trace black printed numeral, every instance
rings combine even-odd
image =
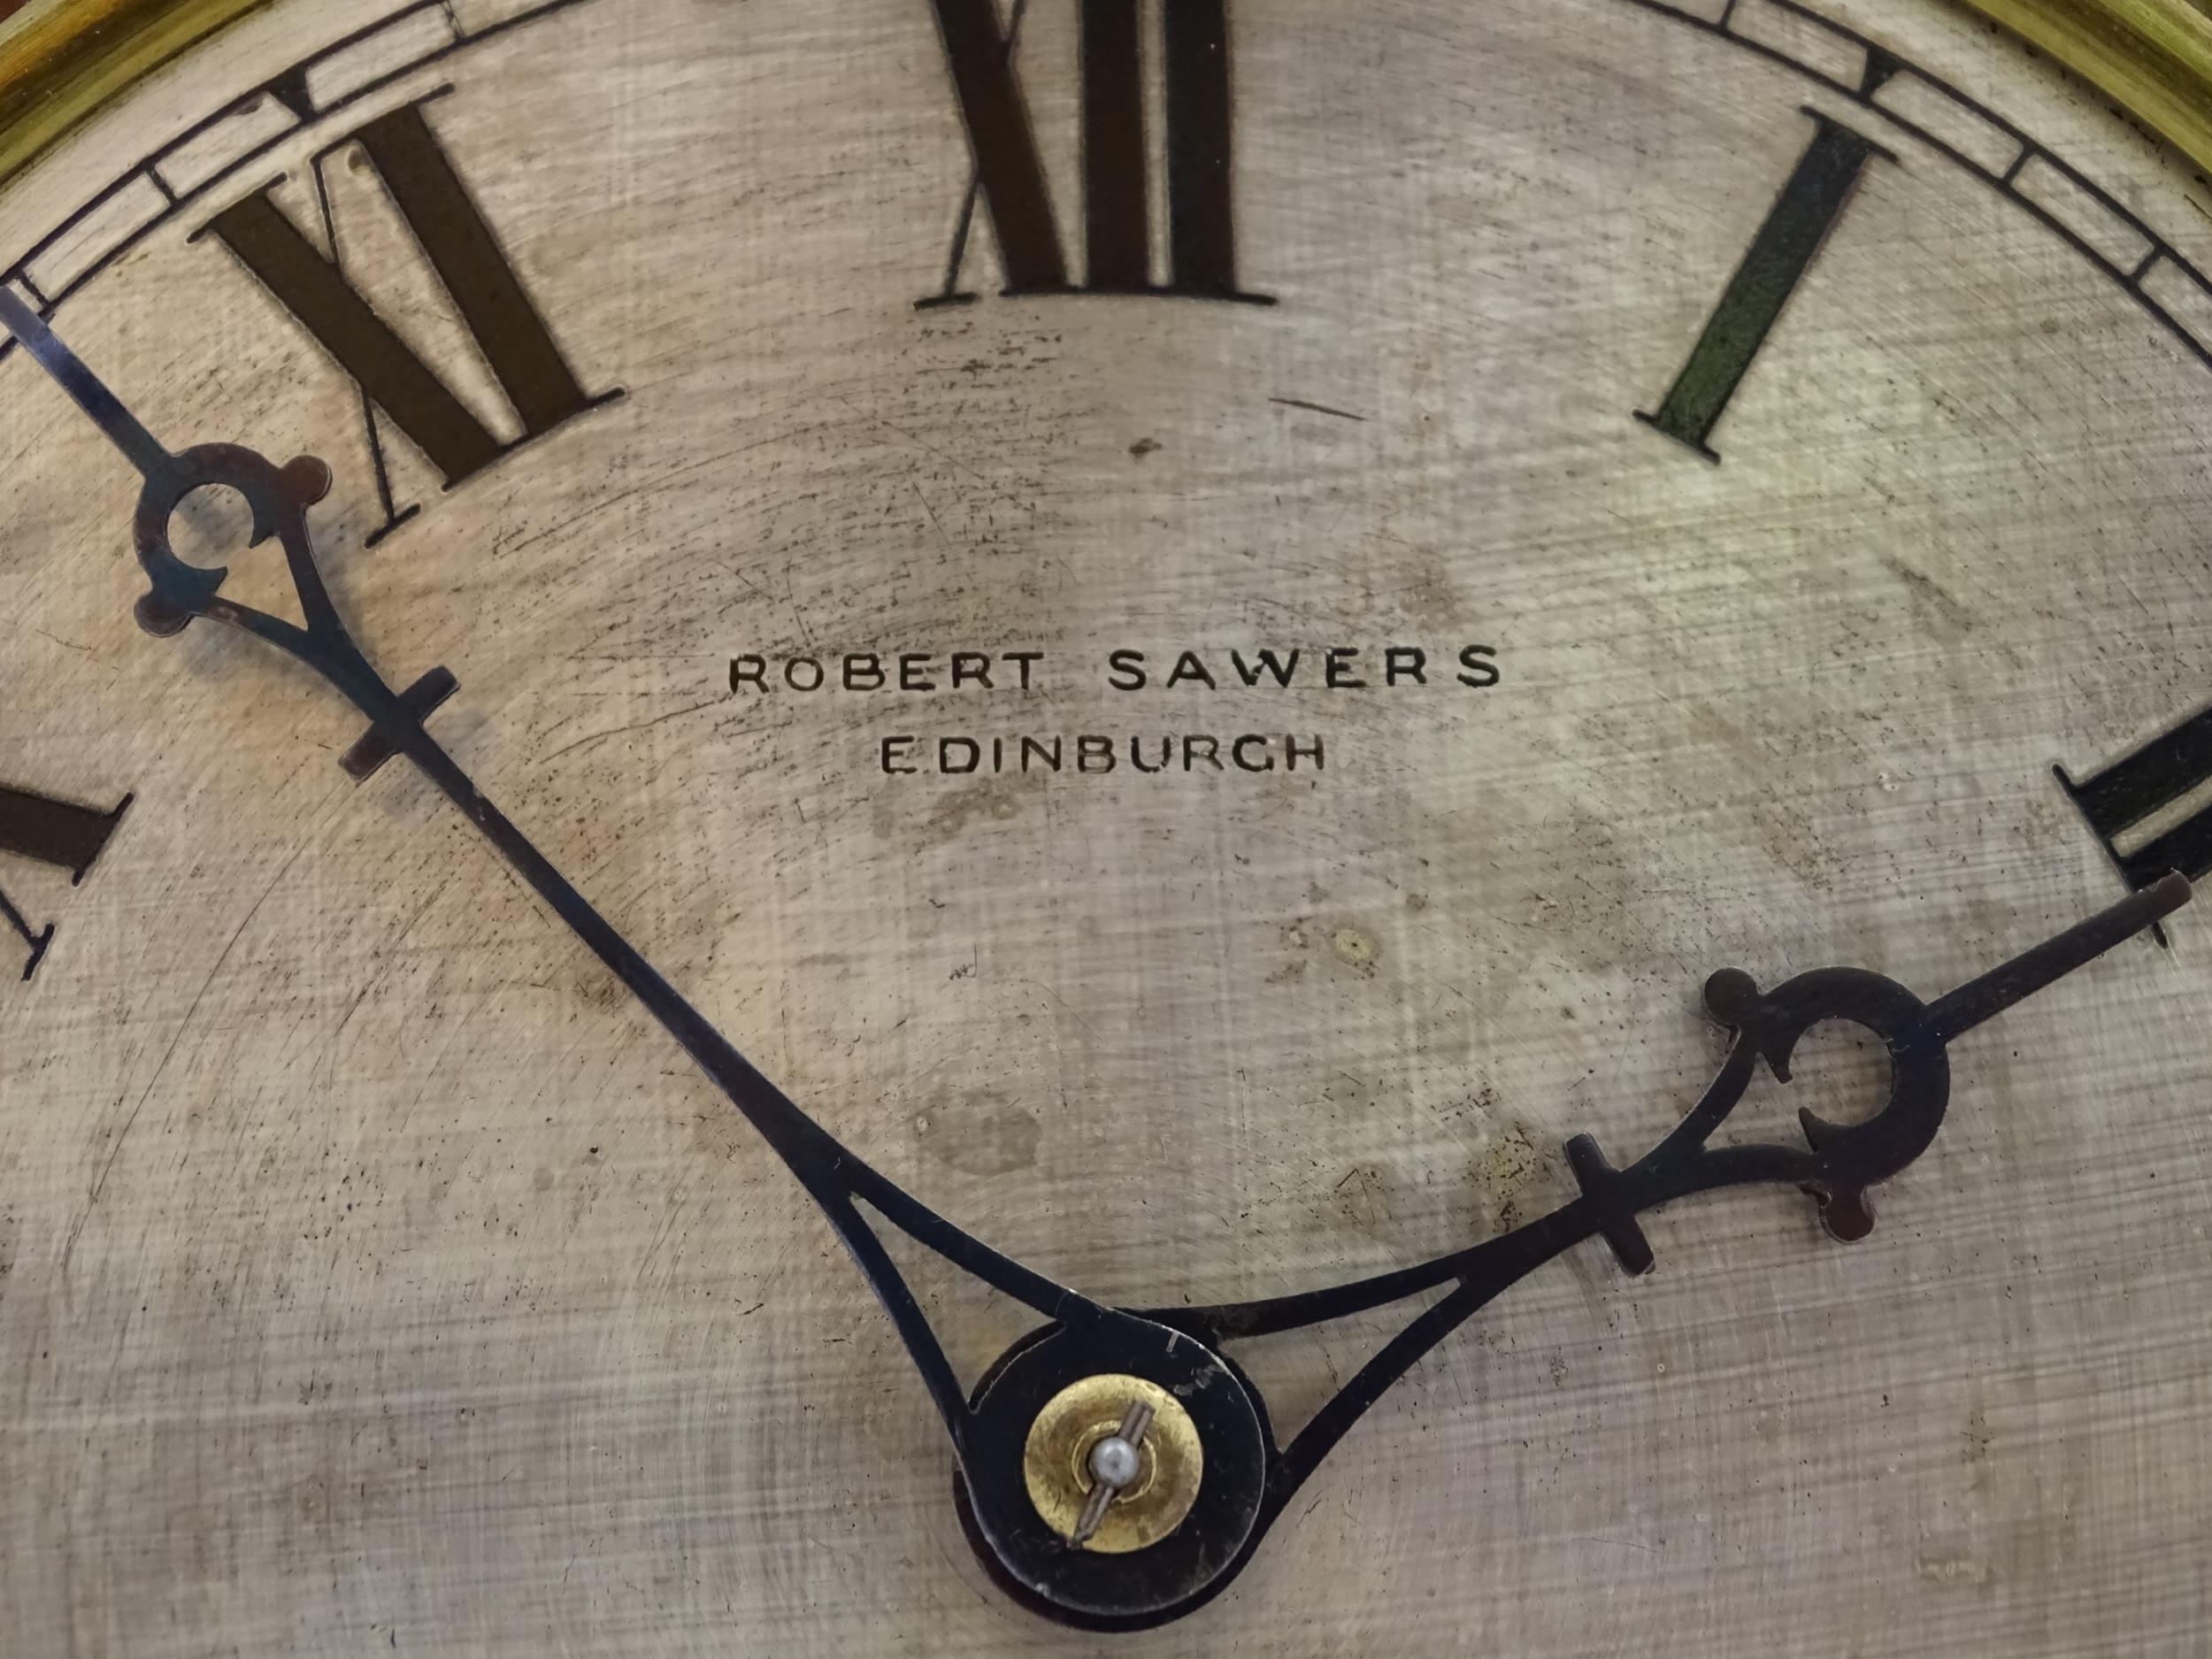
[[[2056,776],[2131,887],[2150,887],[2177,869],[2195,881],[2212,873],[2212,805],[2208,805],[2123,854],[2118,841],[2212,780],[2212,709],[2207,709],[2093,776],[2077,781],[2062,767],[2054,768]]]
[[[0,785],[0,851],[69,872],[73,885],[81,881],[104,849],[132,802],[128,795],[111,810],[105,812]],[[20,936],[29,953],[20,977],[30,979],[47,953],[57,930],[52,923],[36,930],[4,891],[0,889],[0,918]]]
[[[1843,212],[1870,158],[1896,159],[1892,154],[1851,129],[1809,108],[1816,129],[1813,139],[1790,175],[1681,372],[1655,412],[1637,411],[1637,418],[1714,462],[1720,460],[1707,441],[1814,257]]]
[[[588,396],[417,103],[379,117],[317,158],[314,174],[332,251],[327,257],[271,198],[273,186],[221,211],[206,227],[355,380],[362,394],[389,528],[409,516],[392,502],[372,409],[381,411],[442,474],[448,488],[459,484],[508,453],[618,394]],[[342,269],[322,168],[330,153],[357,143],[411,230],[515,412],[522,435],[511,442],[495,436],[353,287]]]
[[[1058,219],[1015,62],[1027,0],[1018,0],[1002,33],[995,0],[932,0],[972,150],[973,169],[960,211],[941,292],[919,303],[926,307],[971,300],[958,289],[979,201],[988,210],[1008,295],[1088,292],[1170,296],[1271,304],[1240,289],[1233,190],[1233,131],[1228,0],[1163,0],[1160,49],[1165,90],[1166,266],[1164,281],[1156,280],[1152,226],[1153,180],[1147,131],[1142,0],[1077,0],[1080,46],[1081,170],[1086,280],[1072,282]]]

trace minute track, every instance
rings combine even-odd
[[[1137,1310],[1111,1307],[1058,1284],[975,1239],[868,1165],[768,1080],[634,949],[479,789],[425,725],[458,682],[442,667],[399,691],[366,659],[317,571],[306,515],[330,488],[330,469],[311,457],[280,466],[230,444],[168,452],[27,306],[0,288],[0,318],[142,472],[134,542],[150,584],[136,615],[149,634],[172,636],[199,618],[227,624],[275,647],[323,677],[370,722],[343,763],[361,780],[395,757],[409,759],[611,971],[742,1113],[816,1201],[891,1317],[946,1426],[956,1462],[956,1505],[984,1564],[1017,1599],[1048,1617],[1092,1630],[1143,1629],[1188,1614],[1232,1583],[1291,1497],[1366,1409],[1470,1315],[1575,1244],[1601,1236],[1629,1271],[1647,1271],[1655,1258],[1638,1218],[1647,1210],[1699,1193],[1756,1183],[1795,1186],[1816,1199],[1831,1233],[1847,1241],[1871,1231],[1870,1188],[1909,1165],[1935,1139],[1948,1103],[1950,1042],[2143,930],[2189,901],[2189,881],[2175,872],[1932,1002],[1863,968],[1822,968],[1763,993],[1740,970],[1723,970],[1706,982],[1707,1010],[1733,1037],[1718,1075],[1675,1131],[1641,1159],[1616,1170],[1587,1134],[1568,1143],[1581,1195],[1518,1229],[1421,1265],[1291,1296],[1196,1309]],[[1094,1554],[1048,1526],[1024,1487],[1025,1444],[1046,1405],[1075,1384],[1118,1376],[1165,1389],[1187,1414],[1204,1454],[1204,1474],[1187,1515],[1166,1537],[1129,1554]],[[1748,1090],[1762,1059],[1785,1082],[1796,1043],[1814,1025],[1834,1018],[1858,1024],[1884,1040],[1892,1068],[1890,1097],[1875,1116],[1846,1126],[1800,1113],[1809,1147],[1706,1144]],[[1278,1447],[1263,1399],[1224,1350],[1235,1340],[1323,1323],[1449,1284],[1449,1294],[1407,1324],[1289,1442]],[[863,1204],[948,1261],[1048,1321],[1006,1351],[968,1397],[919,1303],[860,1208]],[[235,490],[251,509],[253,547],[273,537],[282,545],[304,626],[221,597],[227,570],[188,565],[169,546],[168,523],[186,496],[211,485]]]

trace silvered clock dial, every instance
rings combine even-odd
[[[1328,8],[1291,0],[495,1],[341,7],[319,0],[35,0],[0,23],[0,442],[11,603],[0,657],[0,1321],[12,1652],[1033,1652],[1116,1633],[1125,1651],[2189,1653],[2206,1623],[2205,978],[2189,884],[2212,871],[2212,638],[2198,622],[2212,342],[2212,27],[2186,5],[1609,0]]]

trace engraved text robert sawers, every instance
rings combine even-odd
[[[1472,643],[1439,652],[1414,644],[1151,649],[1123,647],[1095,654],[1074,670],[1057,669],[1052,655],[1036,649],[866,650],[741,654],[729,659],[729,687],[733,695],[789,701],[880,699],[895,706],[914,700],[999,692],[1048,701],[1055,691],[1104,700],[1159,696],[1162,712],[1210,693],[1228,695],[1248,715],[1251,694],[1485,692],[1504,682],[1497,647]],[[1180,730],[1111,733],[881,733],[871,736],[877,771],[893,777],[1012,772],[1107,774],[1324,772],[1329,769],[1330,746],[1324,733]]]

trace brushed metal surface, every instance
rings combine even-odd
[[[2008,193],[1797,65],[1855,80],[1848,43],[1746,0],[1723,35],[1627,0],[1252,2],[1236,9],[1240,277],[1273,308],[1116,296],[1001,298],[987,217],[968,257],[972,304],[932,310],[971,162],[922,0],[588,0],[418,66],[289,137],[154,227],[56,314],[162,437],[326,455],[339,483],[316,519],[335,596],[396,680],[452,667],[439,734],[575,881],[783,1087],[889,1174],[994,1244],[1095,1294],[1138,1304],[1276,1294],[1448,1249],[1571,1195],[1569,1135],[1632,1155],[1672,1126],[1720,1053],[1696,996],[1709,972],[1863,964],[1932,995],[2111,900],[2118,884],[2049,768],[2092,771],[2204,705],[2212,382],[2171,258],[2126,287],[2082,252],[2139,235],[2039,159]],[[0,858],[0,884],[58,936],[33,981],[0,998],[0,1622],[9,1653],[1763,1654],[2195,1655],[2209,1624],[2208,953],[2200,914],[1958,1044],[1946,1130],[1847,1249],[1787,1194],[1720,1198],[1647,1218],[1658,1271],[1632,1284],[1595,1244],[1530,1280],[1370,1416],[1231,1593],[1180,1626],[1127,1640],[1070,1636],[1001,1601],[952,1524],[948,1457],[897,1340],[805,1199],[715,1095],[403,767],[357,787],[336,764],[359,730],[308,680],[205,630],[157,642],[133,626],[128,471],[16,353],[0,362],[0,782],[131,812],[86,880]],[[423,511],[385,539],[357,392],[197,224],[281,172],[280,204],[314,223],[307,157],[369,114],[450,83],[431,118],[587,386],[627,392],[453,490],[388,431],[395,495]],[[1876,102],[2006,165],[2004,134],[1926,89],[1935,75],[2011,122],[2189,260],[2212,258],[2203,183],[2088,92],[1965,12],[1911,0],[1829,9],[1912,65]],[[1809,104],[1884,144],[1716,430],[1712,466],[1634,419],[1664,394],[1811,133]],[[157,148],[365,19],[289,0],[155,78],[0,195],[0,260],[14,260]],[[885,740],[1142,738],[1321,738],[1326,771],[886,774]],[[328,168],[346,268],[492,423],[511,417],[370,171]],[[1080,250],[1072,8],[1032,0],[1019,59],[1071,248]],[[1395,1328],[1362,1320],[1239,1352],[1289,1426]],[[733,657],[840,663],[928,654],[938,692],[731,687]],[[1840,1034],[1759,1109],[1848,1118],[1879,1098],[1869,1056]],[[1023,1322],[917,1268],[957,1361],[979,1371]],[[1239,685],[1230,652],[1332,650],[1364,687]],[[1390,648],[1425,651],[1428,684],[1383,685]],[[1000,662],[995,686],[949,686],[956,650]],[[1494,687],[1443,672],[1473,645],[1494,650]],[[1115,690],[1111,652],[1144,651],[1153,683]],[[1187,649],[1224,685],[1158,683]],[[456,0],[465,31],[521,7]]]

